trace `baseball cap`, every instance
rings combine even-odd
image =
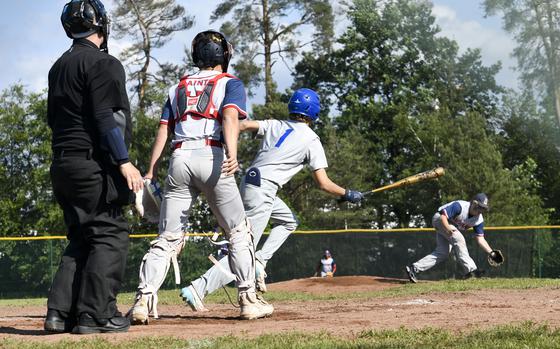
[[[489,209],[488,202],[488,198],[486,194],[484,193],[479,193],[475,195],[472,201],[479,207],[485,210],[487,210]]]

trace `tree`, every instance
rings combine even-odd
[[[62,213],[55,200],[51,187],[49,172],[51,153],[51,132],[47,125],[45,93],[27,93],[21,85],[14,85],[0,92],[0,177],[0,235],[9,237],[41,235],[59,235],[65,232]],[[0,251],[0,278],[7,281],[0,291],[21,291],[21,285],[25,284],[28,291],[46,290],[50,282],[48,243],[24,241],[22,242],[3,242]],[[53,259],[58,257],[57,253]]]
[[[510,92],[504,96],[498,116],[498,127],[500,131],[495,138],[503,157],[504,165],[510,169],[523,164],[529,160],[536,162],[535,177],[542,185],[536,189],[546,208],[550,210],[552,224],[560,221],[560,184],[558,180],[558,173],[560,173],[560,149],[557,144],[560,139],[560,131],[554,119],[547,117],[545,113],[537,107],[536,103],[530,94],[522,94]]]
[[[193,17],[185,15],[185,10],[183,6],[176,4],[176,0],[147,0],[143,1],[127,0],[116,0],[113,17],[120,19],[113,22],[117,37],[129,36],[134,40],[132,46],[126,49],[122,53],[123,60],[128,62],[127,67],[140,67],[130,71],[130,79],[138,81],[135,88],[138,95],[138,106],[140,113],[144,114],[146,109],[149,105],[146,95],[150,82],[158,79],[156,75],[150,74],[149,70],[152,59],[162,68],[166,69],[165,65],[159,63],[153,56],[153,50],[161,47],[169,41],[173,33],[190,28],[193,24]]]
[[[278,58],[283,61],[287,58],[292,59],[310,43],[315,50],[328,51],[333,37],[333,17],[331,5],[328,0],[308,0],[304,1],[272,0],[249,1],[237,0],[235,1],[223,1],[216,7],[210,21],[215,21],[226,16],[232,12],[234,20],[226,21],[221,27],[222,32],[232,38],[237,52],[241,52],[241,56],[233,66],[238,76],[246,83],[249,88],[257,86],[263,81],[261,74],[264,69],[265,100],[267,104],[273,101],[275,89],[275,85],[272,76],[272,68]],[[301,42],[298,38],[299,31],[306,25],[313,25],[315,29],[312,42]],[[254,59],[261,55],[264,59],[264,67],[260,66]],[[284,22],[291,16],[299,17],[288,24]]]
[[[494,15],[501,12],[505,30],[513,34],[518,44],[513,54],[517,58],[523,84],[530,91],[534,86],[540,91],[545,102],[551,106],[550,111],[554,110],[559,127],[560,125],[560,3],[556,0],[523,0],[519,1],[503,0],[484,0],[484,8],[486,15]]]
[[[479,51],[469,51],[459,57],[457,44],[449,39],[438,36],[439,29],[435,26],[429,3],[403,0],[387,1],[355,0],[348,13],[351,24],[338,41],[340,47],[325,55],[307,54],[296,66],[295,85],[315,88],[320,91],[323,106],[335,105],[340,114],[333,120],[338,132],[352,130],[353,135],[366,140],[360,151],[369,155],[369,162],[379,164],[365,174],[364,180],[370,188],[385,184],[426,169],[415,165],[424,155],[424,149],[418,146],[417,137],[408,129],[422,122],[422,116],[443,108],[449,117],[456,118],[470,111],[480,112],[486,118],[491,118],[494,112],[494,95],[498,89],[493,76],[500,66],[485,67],[481,64]],[[396,221],[406,226],[413,218],[413,211],[408,203],[396,201],[390,205],[386,204],[387,195],[374,196],[369,202],[375,206],[377,224],[381,226],[390,221]],[[402,128],[398,120],[409,120]],[[418,202],[432,203],[427,199]]]
[[[15,85],[1,92],[0,98],[0,148],[0,235],[7,236],[33,235],[35,233],[64,232],[62,214],[55,201],[51,188],[49,170],[51,151],[51,133],[46,121],[46,99],[44,94],[34,94],[26,93],[21,85]]]

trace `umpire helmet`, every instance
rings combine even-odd
[[[102,45],[102,49],[106,50],[109,33],[109,21],[106,10],[100,0],[72,0],[64,6],[61,16],[61,22],[68,37],[74,39],[85,38],[100,31],[105,39]]]
[[[197,67],[201,69],[206,68],[211,68],[221,64],[223,72],[227,72],[228,65],[233,53],[233,47],[222,33],[212,30],[208,30],[197,34],[192,42],[191,51],[193,61]]]
[[[481,209],[485,211],[489,209],[488,200],[487,195],[483,193],[479,193],[474,196],[472,201],[471,202],[472,204]]]
[[[310,89],[306,88],[301,88],[296,90],[290,99],[288,105],[288,109],[290,114],[296,114],[303,115],[307,117],[313,122],[318,121],[319,115],[321,109],[320,100],[316,92]]]

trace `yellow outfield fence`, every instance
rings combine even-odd
[[[427,232],[433,231],[433,228],[388,228],[384,229],[342,229],[320,230],[296,230],[291,234],[337,234],[360,233],[385,233],[389,232],[394,233],[404,233]],[[484,227],[484,231],[500,231],[541,230],[553,230],[560,229],[560,225],[530,225],[528,226],[506,226]],[[41,236],[28,236],[6,237],[0,237],[0,241],[14,241],[51,240],[66,239],[66,235],[43,235]],[[184,235],[191,237],[211,237],[215,232],[205,232],[203,233],[187,233]],[[157,237],[157,234],[129,234],[130,238],[150,238]],[[266,235],[270,232],[266,232],[264,234]]]
[[[430,228],[390,228],[386,229],[348,229],[296,230],[275,253],[267,265],[268,283],[312,276],[325,249],[330,250],[337,264],[337,275],[371,275],[396,278],[406,278],[404,267],[432,252],[436,245],[434,229]],[[493,268],[488,265],[486,253],[477,245],[471,234],[465,234],[470,255],[480,269],[485,269],[487,277],[560,277],[560,225],[533,225],[529,226],[507,226],[485,227],[485,237],[492,248],[501,250],[505,256],[505,263],[500,268]],[[0,236],[0,297],[10,297],[45,296],[57,270],[58,264],[67,244],[65,234],[48,235],[32,236]],[[211,237],[215,232],[187,233],[190,237],[179,257],[181,279],[187,283],[203,274],[212,265],[208,258],[208,254],[215,254],[218,250],[204,237]],[[157,234],[131,234],[123,290],[134,291],[138,284],[138,270],[143,257],[150,247],[150,242]],[[462,278],[464,274],[451,252],[450,258],[421,275],[422,279]],[[173,273],[169,273],[163,288],[175,288]],[[266,236],[260,242],[266,241]]]

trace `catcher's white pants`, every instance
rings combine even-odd
[[[208,146],[198,149],[176,149],[171,156],[164,197],[161,208],[159,227],[159,235],[144,258],[140,271],[139,293],[154,293],[158,291],[162,284],[169,268],[169,263],[173,256],[179,253],[192,204],[200,193],[203,192],[219,224],[223,228],[230,243],[228,266],[236,276],[239,293],[248,292],[255,292],[255,270],[254,247],[250,227],[247,220],[240,194],[233,176],[226,176],[221,173],[221,168],[225,155],[222,148]]]
[[[256,258],[265,266],[275,253],[297,227],[297,220],[295,216],[288,206],[277,195],[278,185],[265,179],[261,179],[261,186],[259,187],[250,184],[246,184],[243,177],[240,189],[247,215],[251,223],[253,230],[255,247],[257,245],[270,219],[273,227],[268,237],[260,250],[256,252]],[[217,267],[213,266],[203,275],[199,278],[193,281],[192,285],[202,298],[234,280]],[[219,261],[222,267],[228,270],[228,256]]]
[[[452,249],[455,251],[457,262],[462,266],[466,273],[476,270],[477,267],[474,261],[469,254],[464,236],[458,229],[450,236],[445,230],[441,222],[441,215],[437,212],[433,218],[432,222],[433,226],[436,230],[436,249],[431,253],[413,264],[413,265],[418,272],[426,271],[441,262],[447,259]]]

